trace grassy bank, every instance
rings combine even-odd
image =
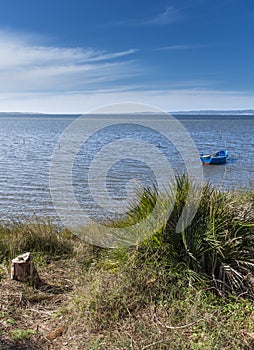
[[[139,204],[131,210],[125,220],[113,224],[119,227],[130,227],[145,218],[147,231],[152,233],[134,247],[107,249],[93,247],[73,236],[71,232],[55,227],[49,222],[36,219],[31,222],[14,222],[0,226],[0,291],[1,297],[0,320],[0,349],[138,349],[252,349],[254,345],[254,310],[253,306],[254,282],[254,191],[223,193],[207,185],[200,189],[193,186],[186,177],[178,177],[173,185],[161,195],[153,188],[139,194]],[[12,258],[28,250],[33,254],[36,267],[43,282],[36,288],[9,280],[9,265]],[[154,212],[164,218],[170,208],[170,215],[165,222],[154,223]],[[189,227],[185,222],[193,211],[193,205],[197,210]],[[184,209],[188,214],[178,224]]]

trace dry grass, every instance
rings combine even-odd
[[[137,350],[188,349],[192,350],[207,349],[242,349],[246,350],[254,348],[254,322],[253,291],[249,290],[241,295],[235,293],[217,295],[212,284],[196,281],[192,283],[179,272],[171,269],[167,263],[167,259],[161,254],[164,250],[157,243],[152,250],[146,245],[137,249],[123,249],[109,250],[92,247],[72,236],[70,232],[56,228],[48,222],[18,222],[0,228],[0,349],[7,350],[73,349],[96,350]],[[43,282],[38,288],[10,280],[10,261],[14,256],[28,250],[33,254],[36,267]],[[243,221],[246,214],[248,222],[253,215],[253,193],[249,192],[246,198],[243,194],[231,201],[232,208]]]
[[[58,230],[48,223],[38,221],[33,223],[15,223],[11,226],[1,226],[0,233],[2,248],[2,262],[0,266],[0,349],[8,350],[13,349],[35,349],[47,349],[78,348],[79,336],[75,330],[73,338],[70,321],[73,313],[68,306],[75,294],[79,279],[83,275],[85,267],[92,263],[93,248],[80,241],[69,232]],[[14,256],[28,250],[31,252],[34,258],[34,262],[42,282],[38,288],[33,287],[10,279],[10,261]]]
[[[46,338],[47,334],[55,328],[58,328],[63,322],[58,319],[54,320],[53,316],[68,300],[70,294],[73,289],[73,280],[69,279],[69,271],[70,267],[60,262],[51,263],[45,267],[38,268],[39,274],[43,281],[39,289],[35,289],[25,284],[10,280],[9,276],[5,275],[0,285],[1,301],[1,309],[0,313],[1,317],[0,324],[3,339],[8,340],[11,346],[15,345],[25,349],[27,345],[31,350],[31,339],[35,345],[34,349],[43,349],[50,348]],[[21,333],[19,338],[14,340],[17,330],[29,330],[33,331],[26,339],[25,334]]]
[[[40,276],[44,282],[39,290],[9,279],[9,272],[2,267],[2,280],[0,284],[1,305],[0,314],[0,349],[52,349],[56,350],[65,349],[103,350],[146,349],[253,349],[254,319],[253,301],[242,298],[225,298],[220,299],[208,290],[196,290],[181,284],[181,281],[173,280],[170,286],[163,285],[164,277],[157,275],[152,279],[149,269],[137,277],[128,274],[123,266],[116,270],[114,264],[109,265],[110,255],[104,267],[100,258],[95,259],[90,249],[82,248],[79,243],[76,249],[79,253],[77,257],[53,261],[47,265],[37,267]],[[91,262],[84,266],[84,260]]]

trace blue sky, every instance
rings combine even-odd
[[[135,0],[92,0],[50,0],[9,0],[0,3],[0,111],[22,111],[62,113],[82,113],[109,103],[122,102],[133,102],[148,103],[168,111],[206,109],[237,109],[254,108],[254,70],[253,66],[254,48],[253,42],[254,30],[254,4],[252,0]]]

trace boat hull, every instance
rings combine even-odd
[[[200,157],[201,161],[204,165],[217,164],[225,164],[226,162],[226,158],[220,158],[222,159],[215,158],[211,158],[213,157],[206,159],[208,158],[205,158],[201,157],[201,159]]]
[[[227,151],[223,150],[214,154],[206,155],[201,155],[200,158],[201,162],[205,165],[215,164],[217,165],[221,164],[225,164],[227,159],[228,155]]]

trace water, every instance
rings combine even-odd
[[[106,219],[115,213],[111,208],[126,199],[128,192],[126,188],[133,185],[132,178],[145,185],[157,180],[158,174],[166,179],[170,171],[177,172],[187,170],[181,152],[165,138],[152,130],[148,130],[132,124],[117,125],[101,130],[98,116],[98,131],[81,146],[75,144],[77,137],[73,134],[73,152],[66,149],[66,153],[74,161],[71,165],[72,182],[71,187],[81,208],[87,212],[89,216]],[[65,151],[63,144],[57,145],[58,139],[65,129],[75,120],[75,116],[20,116],[0,115],[0,211],[2,220],[14,217],[37,215],[53,217],[57,218],[49,187],[49,179],[50,163],[55,145],[63,152]],[[206,180],[223,189],[243,188],[253,188],[254,172],[253,152],[254,142],[253,136],[254,124],[254,116],[178,116],[179,120],[191,136],[197,148],[198,152],[207,153],[225,148],[229,154],[228,162],[224,165],[216,166],[203,166],[204,176]],[[122,139],[131,138],[136,140],[143,141],[148,145],[154,145],[156,149],[151,149],[145,146],[141,153],[146,157],[146,165],[138,157],[138,148],[134,141],[132,145],[128,147],[128,153],[123,157],[127,145],[122,145]],[[105,159],[95,162],[95,171],[88,173],[92,163],[99,151],[112,142],[119,142],[110,151],[110,155]],[[108,168],[104,190],[102,190],[100,181],[105,167]],[[164,155],[168,161],[170,169],[165,168],[165,159],[159,160],[157,151]],[[67,188],[60,185],[52,190],[62,192]],[[64,176],[66,169],[62,168],[59,172],[59,177]],[[84,138],[89,134],[89,125],[87,125],[87,135],[82,131]],[[109,206],[103,205],[109,198]],[[179,141],[185,143],[185,138]]]

